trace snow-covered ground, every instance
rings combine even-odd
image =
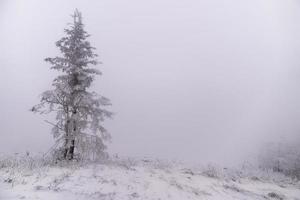
[[[286,178],[279,177],[276,181],[272,179],[272,176],[256,176],[252,175],[246,176],[236,173],[230,173],[223,170],[219,171],[213,168],[201,169],[189,169],[178,164],[165,164],[161,162],[151,161],[146,161],[132,162],[120,161],[112,161],[100,164],[74,164],[66,166],[48,166],[44,165],[39,167],[19,164],[21,165],[16,166],[0,165],[0,200],[9,200],[26,199],[33,200],[37,199],[46,200],[131,200],[165,200],[169,199],[176,200],[203,200],[207,199],[218,200],[236,199],[240,200],[271,199],[283,199],[300,200],[300,184]]]

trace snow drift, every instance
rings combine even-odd
[[[232,170],[210,166],[211,167],[186,167],[182,164],[164,161],[121,159],[108,160],[102,163],[64,163],[54,164],[49,163],[44,160],[26,156],[21,159],[15,158],[0,158],[0,200],[14,200],[19,199],[66,200],[70,199],[75,200],[147,200],[165,200],[169,199],[176,200],[193,200],[206,199],[210,200],[241,199],[283,199],[300,200],[300,184],[296,181],[279,174],[271,172],[262,172],[246,167],[242,170]]]

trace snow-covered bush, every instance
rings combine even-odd
[[[222,168],[216,165],[210,164],[208,165],[202,169],[202,170],[201,174],[208,177],[215,178],[223,178],[224,176],[224,174]]]
[[[0,156],[0,169],[6,168],[24,170],[31,170],[46,166],[50,166],[52,162],[51,161],[49,158],[46,158],[41,155],[31,155],[27,152],[26,154],[18,154],[12,155]]]

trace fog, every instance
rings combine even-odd
[[[110,153],[125,156],[177,159],[192,162],[234,163],[248,158],[267,142],[280,140],[283,136],[286,140],[296,140],[300,132],[300,27],[299,23],[300,1],[278,0],[254,0],[250,1],[230,0],[189,0],[185,1],[159,0],[146,1],[136,0],[67,1],[63,0],[41,1],[35,0],[0,0],[0,42],[1,46],[0,61],[1,70],[0,77],[1,96],[0,101],[0,123],[1,127],[0,152],[10,153],[30,151],[37,152],[45,152],[55,143],[50,132],[51,126],[43,121],[49,117],[32,113],[28,110],[39,101],[39,94],[51,87],[51,82],[57,74],[50,70],[50,65],[44,62],[44,58],[60,55],[54,43],[64,35],[63,30],[72,19],[70,16],[77,7],[81,11],[87,32],[91,34],[90,40],[103,63],[98,67],[103,73],[92,86],[95,91],[111,99],[113,106],[109,109],[116,113],[114,119],[105,122],[105,126],[112,134],[112,142],[107,146]]]

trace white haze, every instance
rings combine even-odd
[[[228,164],[247,159],[248,154],[254,152],[266,142],[279,140],[282,136],[288,140],[294,140],[300,132],[300,23],[300,0],[254,0],[250,1],[232,0],[189,0],[185,1],[173,0],[154,0],[150,1],[132,0],[67,1],[63,0],[40,1],[36,0],[0,0],[0,64],[1,68],[0,79],[1,96],[0,101],[0,123],[1,127],[0,152],[47,151],[54,142],[50,133],[51,126],[42,121],[48,117],[35,115],[28,110],[38,102],[40,93],[49,88],[55,74],[49,70],[49,65],[42,60],[46,57],[55,56],[59,53],[54,43],[64,35],[63,30],[67,23],[72,20],[70,16],[76,7],[82,12],[87,31],[92,35],[90,41],[96,48],[103,65],[99,66],[103,73],[94,84],[94,90],[111,99],[113,104],[111,108],[116,114],[114,120],[104,123],[113,136],[108,152],[128,156],[179,159],[192,162],[215,162]]]

